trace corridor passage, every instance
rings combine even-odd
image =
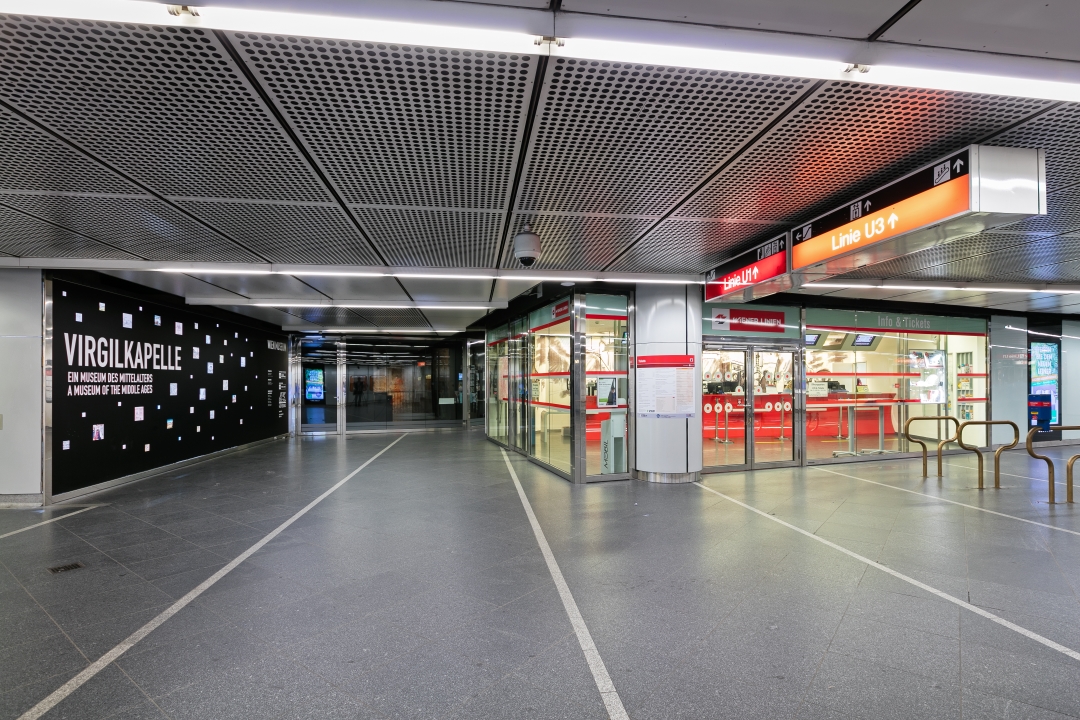
[[[486,440],[480,431],[440,430],[278,441],[45,509],[0,511],[0,718],[574,718],[1080,718],[1080,508],[1046,504],[1045,467],[1016,451],[1004,455],[1002,489],[978,491],[972,456],[946,456],[945,477],[922,479],[918,460],[895,460],[705,476],[701,484],[661,485],[625,480],[576,487]],[[280,529],[250,556],[234,561]]]

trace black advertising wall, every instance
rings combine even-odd
[[[57,279],[53,283],[53,496],[287,432],[287,345],[285,336],[104,290]]]

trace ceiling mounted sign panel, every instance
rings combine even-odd
[[[788,258],[789,236],[785,233],[732,259],[712,270],[706,276],[705,301],[724,300],[734,302],[748,301],[790,289],[792,285],[788,271]]]
[[[983,231],[1046,213],[1046,182],[1042,150],[972,145],[926,166],[897,181],[798,227],[791,234],[790,264],[793,284],[797,287],[958,240]]]

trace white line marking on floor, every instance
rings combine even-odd
[[[516,473],[505,451],[500,448],[546,563],[560,596],[611,720],[629,720],[626,711],[595,645],[588,629],[560,569]]]
[[[1007,514],[936,496],[854,476],[818,467],[808,469],[817,470],[844,477],[892,489],[926,497],[931,499],[964,507],[1030,524],[1080,536],[1080,532]]]
[[[44,521],[0,535],[0,539],[2,539],[28,530],[55,522],[102,506],[103,505],[92,505],[76,511],[69,513]]]
[[[401,435],[395,440],[283,523],[247,550],[189,592],[160,614],[146,624],[21,716],[18,720],[35,720],[43,715],[113,662],[187,605],[318,504],[405,437]]]
[[[938,597],[1014,631],[1080,662],[1080,653],[991,613],[977,606],[957,598],[850,550],[844,547],[784,521],[767,513],[697,482],[694,484],[705,490],[779,524],[826,545],[872,567],[911,584]]]
[[[1028,476],[1014,474],[1005,472],[1001,472],[1000,475],[1042,482],[1046,482],[1049,480],[1042,478],[1036,478]],[[970,470],[973,472],[977,473],[977,467],[970,467],[945,461],[944,464],[953,467]],[[1055,485],[1060,485],[1064,486],[1067,484],[1059,481],[1055,481]]]

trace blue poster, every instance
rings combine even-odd
[[[1051,395],[1051,425],[1057,425],[1059,421],[1059,351],[1057,343],[1031,342],[1030,347],[1030,395]]]
[[[305,399],[309,401],[324,401],[324,371],[320,368],[304,368],[305,380]]]

